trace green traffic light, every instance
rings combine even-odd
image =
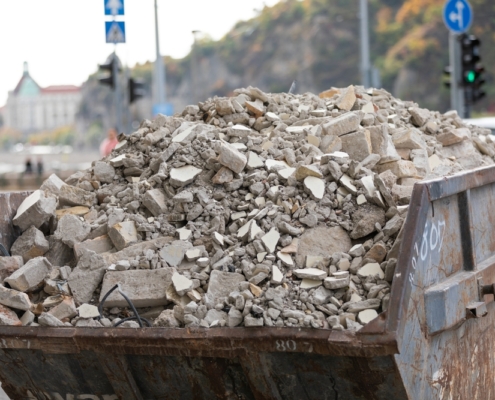
[[[472,83],[475,81],[475,76],[476,76],[474,71],[469,71],[466,76],[467,82]]]

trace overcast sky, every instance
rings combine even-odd
[[[4,104],[7,98],[8,91],[13,89],[22,75],[24,61],[28,61],[30,74],[42,86],[65,84],[82,84],[97,68],[97,64],[102,63],[113,50],[113,45],[105,43],[104,21],[112,18],[104,16],[104,0],[0,0],[0,107]],[[218,39],[225,35],[237,21],[249,19],[255,15],[255,9],[261,9],[264,3],[269,6],[279,2],[275,0],[158,0],[160,41],[161,53],[176,58],[184,57],[190,50],[193,40],[192,30],[198,30]],[[117,50],[122,60],[132,67],[135,63],[155,59],[154,19],[154,0],[125,0],[125,16],[120,19],[126,22],[127,44],[118,45]]]

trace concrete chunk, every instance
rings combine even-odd
[[[277,245],[280,238],[280,234],[276,228],[272,228],[268,233],[264,235],[261,239],[266,248],[268,253],[274,253]]]
[[[38,321],[39,325],[43,326],[56,327],[63,327],[64,323],[54,316],[46,312],[44,312],[38,317]]]
[[[322,125],[323,131],[326,135],[330,135],[341,136],[348,133],[358,130],[360,123],[360,119],[356,113],[350,112],[337,117]]]
[[[23,201],[17,210],[17,212],[13,219],[13,224],[19,227],[23,232],[32,225],[38,228],[50,219],[55,211],[56,207],[56,199],[52,197],[45,197],[44,191],[36,190]]]
[[[59,199],[60,205],[78,206],[82,206],[91,207],[96,201],[96,194],[70,185],[65,185],[61,187],[59,194]]]
[[[23,310],[26,311],[32,309],[33,306],[27,294],[21,292],[14,289],[10,289],[6,288],[2,285],[0,285],[0,304],[12,308],[19,310]]]
[[[229,144],[225,142],[222,142],[219,149],[219,153],[218,162],[236,173],[241,173],[247,163],[247,157]]]
[[[153,189],[146,192],[143,197],[143,205],[156,217],[167,212],[166,199],[167,201],[164,191],[161,189]]]
[[[33,226],[31,226],[15,241],[11,248],[11,253],[14,257],[15,255],[22,256],[24,263],[31,259],[37,257],[44,255],[49,249],[49,242],[45,238],[42,232],[37,229]]]
[[[74,246],[74,254],[76,255],[76,259],[79,259],[82,255],[83,252],[88,251],[92,251],[98,254],[104,253],[112,250],[114,247],[113,243],[108,235],[103,235],[94,239],[88,240],[83,241],[85,242],[76,243]]]
[[[8,257],[0,257],[0,283],[3,283],[4,279],[9,276],[21,267],[23,266],[24,262],[22,256],[12,256]]]
[[[73,298],[67,296],[60,304],[52,308],[48,313],[56,317],[57,319],[62,320],[66,318],[72,318],[76,316],[77,312],[75,304]]]
[[[370,136],[370,132],[367,130],[361,130],[356,132],[343,135],[340,137],[342,141],[342,150],[348,154],[350,158],[359,161],[363,161],[367,157],[372,154],[372,146]]]
[[[217,270],[213,270],[210,275],[210,278],[207,292],[205,296],[205,304],[208,306],[213,307],[217,304],[218,300],[222,297],[227,297],[229,294],[237,289],[240,282],[244,282],[246,280],[244,275],[236,273],[226,272],[222,272]]]
[[[90,226],[86,223],[81,221],[80,218],[73,215],[64,215],[58,223],[56,231],[54,233],[55,238],[61,240],[65,244],[72,248],[73,248],[75,244],[85,240],[89,234],[91,230]]]
[[[126,221],[115,224],[109,231],[108,234],[114,245],[119,251],[138,241],[138,233],[134,221]]]
[[[350,111],[356,101],[356,99],[355,90],[353,85],[350,85],[350,86],[342,90],[341,89],[341,94],[334,105],[341,110]]]
[[[170,172],[170,184],[176,187],[181,187],[185,186],[194,181],[194,180],[202,171],[202,170],[190,165],[178,168],[173,168]]]
[[[22,323],[15,312],[7,307],[0,305],[0,325],[5,326],[19,326],[23,325]]]
[[[126,294],[135,306],[139,308],[144,307],[150,307],[162,305],[166,305],[168,302],[166,295],[167,288],[172,284],[172,275],[176,272],[174,268],[162,268],[154,270],[133,270],[113,272],[107,272],[104,277],[99,301],[101,302],[105,294],[116,284],[120,283],[122,291]],[[119,307],[125,307],[129,305],[116,289],[107,299],[104,304],[104,308]]]
[[[184,276],[178,273],[174,273],[172,277],[172,282],[174,287],[176,291],[179,296],[183,296],[193,288],[193,283],[191,280]]]
[[[13,274],[4,280],[12,288],[24,292],[32,291],[38,288],[43,282],[45,278],[52,269],[53,268],[50,262],[45,257],[38,257],[30,260],[23,266],[13,273]]]
[[[305,188],[309,190],[309,191],[313,197],[320,200],[323,198],[325,191],[325,183],[326,182],[321,179],[311,176],[309,176],[304,179],[304,184]]]
[[[94,166],[93,172],[95,179],[101,182],[102,183],[112,183],[114,179],[115,175],[115,170],[113,166],[106,162],[101,161],[97,161]]]
[[[67,184],[64,183],[56,174],[51,174],[43,183],[40,188],[40,190],[42,190],[46,192],[47,193],[54,195],[58,195],[62,186]]]

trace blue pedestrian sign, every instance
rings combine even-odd
[[[120,15],[118,16],[124,15],[124,0],[104,0],[105,15],[115,16]]]
[[[162,114],[166,116],[173,116],[174,112],[174,108],[172,103],[158,103],[153,105],[152,109],[152,113],[153,117],[157,116],[158,114]]]
[[[467,0],[448,0],[444,7],[443,14],[444,21],[448,29],[455,33],[462,33],[466,31],[471,24],[472,20],[472,9],[470,5]]]
[[[121,21],[105,21],[105,27],[106,43],[111,43],[115,44],[120,43],[125,43],[125,22]]]

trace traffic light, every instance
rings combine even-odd
[[[128,82],[129,98],[129,103],[132,103],[131,104],[138,99],[143,97],[145,96],[145,92],[144,83],[143,81],[139,79],[129,78]]]
[[[115,88],[115,83],[114,68],[115,58],[112,58],[110,61],[105,64],[101,64],[99,65],[99,69],[105,73],[100,77],[98,77],[98,79],[101,84],[110,86],[112,89]]]
[[[443,78],[444,76],[443,84],[445,87],[450,88],[451,86],[451,78],[452,70],[451,66],[446,66],[443,70]]]
[[[476,36],[464,34],[460,36],[461,46],[462,81],[466,96],[466,100],[471,105],[485,96],[482,86],[485,82],[482,76],[484,72],[484,68],[481,64],[480,47],[481,42]]]

